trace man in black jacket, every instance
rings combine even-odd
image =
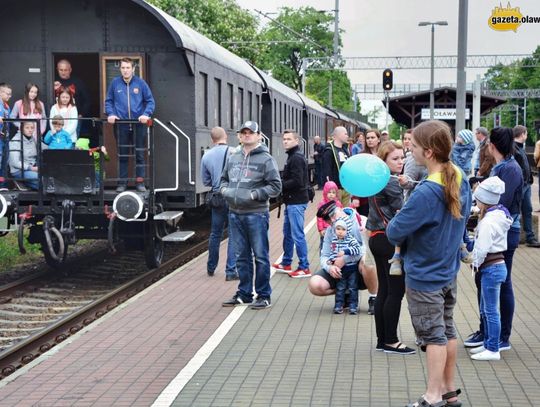
[[[293,130],[285,130],[283,134],[283,144],[288,156],[284,169],[282,177],[282,189],[283,201],[285,205],[283,232],[283,248],[284,252],[281,263],[277,263],[272,266],[276,271],[286,273],[293,278],[305,278],[311,276],[308,259],[308,250],[304,230],[304,217],[308,201],[308,189],[309,185],[307,160],[299,148],[299,135]],[[293,256],[294,246],[296,250],[299,259],[298,268],[293,272],[291,266]]]
[[[347,146],[348,134],[346,128],[339,126],[334,129],[332,136],[333,140],[327,144],[323,154],[323,178],[325,183],[328,180],[335,182],[339,190],[339,199],[344,207],[349,206],[350,194],[342,188],[339,178],[339,171],[344,162],[348,159],[350,155]]]
[[[527,246],[536,248],[540,247],[540,244],[537,239],[533,230],[532,223],[532,211],[531,186],[534,180],[525,151],[525,143],[528,134],[526,126],[518,125],[513,128],[515,150],[514,157],[522,169],[523,175],[523,192],[521,206],[521,213],[523,221],[523,228],[525,232]]]
[[[325,182],[323,178],[322,169],[323,159],[323,155],[325,147],[325,144],[322,143],[320,136],[316,135],[314,138],[314,143],[313,150],[314,148],[313,157],[315,165],[315,179],[317,183],[319,190],[322,190]]]

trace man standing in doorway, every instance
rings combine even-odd
[[[314,137],[314,148],[313,157],[315,165],[315,179],[317,183],[319,191],[323,189],[324,183],[322,171],[323,159],[323,153],[326,146],[321,142],[321,138],[318,135]]]
[[[218,193],[220,184],[221,176],[227,160],[228,156],[232,151],[227,144],[227,134],[223,128],[219,127],[214,127],[210,134],[213,145],[211,149],[204,154],[201,160],[201,172],[203,184],[212,188],[211,193]],[[224,203],[223,207],[211,207],[211,231],[209,241],[207,269],[208,276],[214,276],[219,260],[219,250],[222,237],[229,213],[228,206]],[[238,280],[238,276],[236,270],[236,258],[230,234],[227,252],[227,261],[225,269],[225,277],[226,281]]]
[[[282,190],[283,202],[285,206],[283,230],[283,247],[284,253],[281,263],[272,264],[272,267],[278,272],[288,273],[291,278],[305,278],[311,276],[308,258],[308,249],[304,229],[304,217],[309,199],[308,192],[309,182],[307,161],[299,148],[299,135],[293,130],[288,129],[283,132],[283,145],[288,157],[284,169],[282,179]],[[295,246],[297,255],[299,260],[297,269],[293,272],[291,266]]]
[[[77,107],[78,117],[90,117],[90,99],[88,91],[83,81],[79,78],[72,75],[72,67],[70,62],[66,59],[62,59],[57,62],[57,75],[55,79],[54,86],[55,98],[59,98],[58,97],[62,88],[68,89],[72,95]],[[79,121],[78,132],[80,131],[84,134],[86,134],[87,125],[83,122]]]
[[[128,168],[128,162],[131,146],[135,145],[136,169],[136,188],[139,193],[147,191],[144,184],[145,170],[145,163],[146,129],[144,125],[148,122],[155,109],[155,102],[151,91],[147,83],[141,78],[134,75],[134,61],[130,58],[122,58],[120,65],[121,76],[117,77],[112,81],[107,93],[107,97],[105,101],[105,109],[109,123],[114,125],[116,120],[138,120],[141,124],[119,124],[115,134],[117,139],[119,162],[119,181],[116,191],[121,193],[127,189]]]
[[[348,138],[347,130],[341,126],[337,126],[332,133],[333,140],[328,144],[324,151],[323,158],[323,178],[325,183],[328,180],[335,182],[339,190],[339,199],[344,207],[349,206],[350,194],[342,188],[339,177],[339,171],[344,162],[349,158],[349,154],[347,142]]]
[[[237,292],[232,298],[222,303],[223,307],[230,307],[251,304],[250,308],[258,310],[271,307],[270,267],[268,230],[269,226],[269,199],[276,197],[281,193],[281,181],[276,162],[269,152],[267,147],[260,143],[260,132],[258,123],[253,121],[246,121],[240,129],[240,136],[242,143],[242,148],[232,153],[227,162],[221,178],[220,190],[229,206],[229,225],[237,259],[236,265],[240,280]],[[255,258],[255,285],[253,277],[253,258]],[[252,302],[254,285],[257,296],[256,300]]]

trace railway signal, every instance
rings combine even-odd
[[[385,69],[383,72],[383,88],[385,91],[389,91],[392,89],[393,85],[393,73],[391,69]]]

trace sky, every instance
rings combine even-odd
[[[341,52],[343,57],[408,56],[429,56],[431,52],[431,40],[430,27],[419,27],[417,22],[447,20],[448,26],[435,26],[435,55],[457,55],[459,0],[339,0],[339,27],[346,32],[342,34],[343,46]],[[496,6],[507,6],[508,1],[490,0],[468,0],[468,32],[467,51],[469,55],[486,54],[490,55],[505,54],[531,54],[540,43],[540,23],[532,24],[523,24],[515,31],[496,31],[488,26],[488,19]],[[311,6],[319,10],[335,10],[335,0],[236,0],[241,7],[251,11],[255,9],[265,12],[276,12],[281,6],[294,7]],[[413,83],[430,84],[430,70],[400,70],[394,70],[394,83]],[[382,70],[347,71],[352,84],[381,84],[382,74]],[[536,16],[540,17],[540,0],[512,0],[511,7],[519,7],[523,15]],[[456,69],[441,69],[435,71],[435,83],[455,83],[457,74]],[[467,82],[473,82],[477,74],[484,75],[485,69],[468,68],[467,73]],[[363,112],[374,107],[374,102],[362,101]],[[262,16],[260,21],[264,23],[266,19]]]

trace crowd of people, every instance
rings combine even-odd
[[[86,146],[85,121],[80,117],[89,117],[89,95],[84,82],[72,74],[71,63],[65,59],[57,61],[57,75],[54,85],[54,102],[48,114],[37,84],[30,82],[25,86],[23,97],[15,102],[11,108],[9,103],[13,93],[12,85],[4,82],[0,83],[0,188],[6,188],[8,174],[14,179],[15,186],[20,189],[38,189],[38,151],[48,149],[76,149],[77,142],[82,139],[81,145]],[[141,123],[120,124],[115,134],[118,143],[119,169],[119,180],[117,192],[126,191],[128,175],[128,162],[132,144],[135,148],[136,190],[144,193],[145,161],[145,137],[144,124],[147,123],[155,108],[155,103],[151,90],[144,80],[134,75],[135,62],[129,58],[123,58],[120,62],[120,75],[110,83],[105,102],[105,110],[108,122],[114,124],[116,120],[136,120]],[[101,145],[90,151],[106,155],[106,149]],[[99,178],[95,179],[99,186]],[[4,119],[14,119],[9,122]]]
[[[315,182],[323,194],[317,210],[317,227],[320,238],[318,266],[310,267],[304,230],[305,212],[310,199],[307,161],[299,146],[299,135],[292,129],[285,130],[282,141],[288,159],[280,176],[274,160],[262,143],[258,123],[250,121],[243,124],[238,133],[240,144],[237,148],[228,148],[225,130],[214,128],[211,135],[214,146],[203,157],[201,168],[206,185],[212,188],[212,235],[207,272],[214,277],[218,262],[218,244],[229,221],[229,239],[226,280],[239,280],[238,289],[232,298],[223,302],[223,306],[249,305],[253,310],[271,307],[270,269],[297,278],[309,278],[308,289],[315,296],[335,295],[334,314],[358,314],[358,290],[368,290],[368,314],[374,314],[377,339],[375,350],[391,354],[411,355],[417,350],[399,341],[398,330],[402,299],[406,295],[416,343],[427,354],[428,380],[426,391],[413,406],[461,406],[454,380],[457,350],[457,334],[452,315],[457,299],[457,276],[461,263],[468,264],[473,272],[478,294],[479,328],[463,342],[470,350],[472,361],[499,361],[502,352],[511,348],[510,339],[514,309],[514,296],[511,277],[513,256],[518,246],[520,229],[523,222],[528,247],[540,247],[530,221],[532,173],[522,150],[527,128],[494,128],[490,133],[484,128],[459,131],[454,139],[449,125],[440,121],[427,121],[404,133],[400,141],[387,140],[377,129],[360,132],[351,141],[344,127],[336,127],[329,142],[324,144],[318,136],[314,140]],[[351,196],[340,183],[339,172],[345,161],[355,154],[375,154],[386,164],[391,175],[387,185],[378,193],[367,198]],[[283,228],[283,255],[277,263],[270,264],[268,236],[269,218],[269,198],[279,198],[285,205]],[[467,229],[471,216],[478,218],[474,233]],[[367,246],[373,255],[375,267],[366,264]],[[535,162],[540,165],[540,141],[535,156]],[[299,265],[292,269],[295,250]],[[475,136],[480,144],[475,150],[473,141]],[[213,203],[216,196],[220,197],[219,206]]]

